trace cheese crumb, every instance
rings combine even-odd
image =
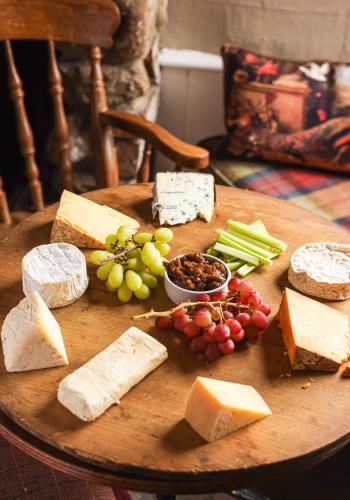
[[[302,389],[305,390],[310,388],[311,387],[311,383],[310,382],[308,383],[304,383],[306,384],[302,385]]]

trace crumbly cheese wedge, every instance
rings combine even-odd
[[[206,441],[211,442],[220,438],[238,429],[272,414],[272,412],[258,392],[251,386],[234,383],[202,377],[197,377],[189,393],[186,405],[185,414],[185,418],[195,431],[203,437]]]
[[[39,292],[41,297],[49,308],[61,307],[73,303],[83,295],[87,288],[88,284],[87,268],[85,258],[81,251],[73,245],[66,243],[53,243],[55,244],[41,245],[34,248],[23,257],[22,264],[22,278],[24,295],[28,295],[35,291]]]
[[[306,294],[321,298],[332,300],[343,300],[350,297],[350,245],[345,244],[318,242],[306,244],[298,248],[291,257],[288,273],[289,282],[297,289]]]
[[[10,311],[6,317],[2,327],[1,336],[5,365],[8,372],[15,372],[54,367],[68,364],[67,356],[60,328],[57,322],[48,308],[37,292],[33,293],[21,300],[19,304]]]
[[[209,222],[212,216],[214,207],[214,178],[211,174],[195,173],[173,172],[168,172],[164,173],[157,173],[154,188],[154,195],[152,205],[152,213],[154,219],[158,213],[160,225],[169,224],[169,225],[182,224],[200,217]]]
[[[106,236],[117,231],[119,226],[125,224],[136,229],[139,227],[139,223],[135,220],[107,206],[102,206],[74,193],[67,191],[63,191],[51,234],[51,242],[66,242],[84,248],[95,248],[104,249]]]
[[[92,421],[101,415],[113,404],[118,404],[120,399],[135,385],[141,381],[144,377],[164,362],[168,355],[165,346],[153,338],[137,328],[131,327],[107,348],[77,370],[63,379],[59,385],[58,394],[58,400],[75,415],[84,421]]]
[[[282,336],[287,349],[292,368],[296,370],[312,370],[337,371],[343,361],[347,359],[350,349],[349,324],[348,317],[337,310],[287,288],[286,287],[278,314],[279,322],[282,329]]]

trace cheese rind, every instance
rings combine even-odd
[[[346,360],[350,350],[349,324],[347,316],[339,311],[310,298],[302,295],[286,287],[282,300],[278,316],[282,332],[282,336],[287,349],[292,369],[298,370],[310,370],[337,371],[341,364]]]
[[[290,264],[288,271],[288,280],[296,289],[306,294],[321,298],[332,300],[343,300],[350,297],[350,245],[345,244],[318,242],[308,243],[298,248],[291,257]]]
[[[60,328],[57,322],[50,311],[37,292],[34,292],[20,301],[18,305],[11,310],[6,317],[2,327],[1,336],[5,365],[7,371],[12,372],[24,371],[59,366],[68,364],[67,356]]]
[[[58,209],[51,233],[51,242],[64,242],[72,244],[82,248],[94,248],[105,249],[105,239],[107,235],[117,232],[119,226],[125,224],[135,229],[139,228],[139,223],[134,219],[123,214],[107,206],[98,204],[86,198],[67,191],[63,191]]]
[[[238,429],[272,414],[272,412],[258,392],[251,386],[228,382],[202,377],[197,377],[191,389],[187,399],[185,413],[185,418],[195,431],[203,437],[206,441],[211,442],[224,436]]]
[[[152,214],[155,219],[158,213],[160,225],[167,224],[171,225],[182,224],[200,217],[209,222],[212,216],[214,207],[214,178],[211,174],[195,173],[173,172],[161,173],[157,173],[154,188],[154,193],[152,205]]]
[[[60,382],[58,392],[58,401],[75,415],[84,421],[92,421],[101,415],[113,404],[118,404],[120,399],[135,385],[167,359],[167,349],[155,339],[137,328],[131,327],[107,348]]]
[[[61,307],[73,303],[83,295],[87,288],[88,284],[87,268],[85,258],[81,251],[73,245],[65,243],[56,243],[54,244],[42,245],[35,247],[23,257],[22,264],[22,273],[23,291],[25,295],[30,295],[33,291],[37,291],[48,307],[51,308]]]

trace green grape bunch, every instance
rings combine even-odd
[[[144,300],[149,297],[152,289],[156,288],[158,282],[157,277],[163,277],[165,272],[164,259],[171,249],[169,243],[173,238],[173,232],[167,228],[158,228],[153,234],[148,232],[138,232],[126,225],[121,225],[116,234],[111,234],[106,237],[106,250],[95,250],[88,257],[89,262],[98,266],[96,273],[97,278],[106,282],[107,291],[116,292],[119,301],[128,302],[134,296],[139,299]]]

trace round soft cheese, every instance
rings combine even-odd
[[[83,295],[88,285],[87,267],[85,258],[81,251],[73,245],[66,243],[52,243],[54,244],[41,245],[34,248],[23,257],[22,264],[22,271],[23,291],[26,296],[35,291],[39,293],[41,297],[49,308],[55,308],[64,306],[73,303]]]
[[[308,243],[298,248],[291,257],[288,273],[289,282],[298,290],[306,294],[321,298],[332,300],[343,300],[350,297],[350,245],[331,242],[316,242],[312,243]]]

